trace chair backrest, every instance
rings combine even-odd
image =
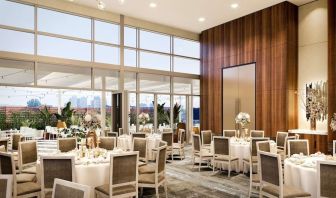
[[[119,129],[118,133],[119,131],[119,136],[124,135],[124,131],[123,128],[119,128]],[[125,134],[126,134],[126,133],[125,132]]]
[[[116,146],[116,137],[100,137],[100,140],[99,147],[107,150],[113,150]]]
[[[336,140],[333,140],[333,155],[335,158],[336,154]]]
[[[13,176],[11,175],[0,175],[0,198],[12,198],[12,192]]]
[[[197,134],[193,134],[192,137],[192,141],[193,149],[194,153],[196,150],[196,152],[200,152],[201,147],[201,143],[200,136]]]
[[[174,131],[170,128],[163,128],[163,132],[172,132]]]
[[[104,136],[108,136],[108,133],[112,131],[109,129],[104,129],[103,132],[104,132]]]
[[[0,174],[11,175],[14,173],[16,173],[14,160],[12,154],[3,152],[0,152]],[[13,178],[14,180],[16,179],[14,178]]]
[[[255,138],[263,138],[264,136],[264,131],[262,130],[251,130],[250,133],[250,137]]]
[[[115,185],[121,188],[126,185],[134,185],[134,192],[137,192],[138,178],[138,166],[139,154],[136,150],[135,152],[131,152],[120,154],[111,154],[110,159],[110,182],[109,189],[110,195],[113,195],[113,191]]]
[[[202,145],[209,145],[211,144],[212,136],[212,131],[210,130],[203,130],[202,132],[201,130],[202,141]]]
[[[258,154],[258,160],[260,172],[260,181],[261,185],[268,184],[278,187],[279,191],[280,191],[279,194],[282,195],[283,191],[283,188],[281,159],[280,155],[267,152],[259,151]],[[279,196],[282,197],[284,197],[283,196]]]
[[[1,138],[0,141],[0,146],[4,146],[5,150],[6,153],[8,150],[8,145],[9,141],[8,138]]]
[[[271,148],[270,150],[270,141],[258,141],[256,144],[257,148],[257,152],[260,151],[266,152],[270,152]]]
[[[19,142],[19,149],[18,153],[19,157],[19,166],[20,170],[22,170],[24,165],[25,166],[28,165],[35,164],[37,160],[37,142],[35,141],[27,141],[23,142]]]
[[[334,161],[317,161],[317,186],[318,188],[317,193],[317,197],[336,197],[336,162]]]
[[[185,141],[185,129],[179,129],[178,137],[179,135],[178,140],[181,145],[184,145]]]
[[[157,150],[156,163],[156,173],[159,174],[160,174],[165,171],[166,167],[166,157],[167,157],[166,153],[167,147],[165,146],[161,147],[160,146]]]
[[[251,140],[250,149],[251,153],[251,157],[253,156],[257,156],[257,147],[256,143],[260,141],[269,141],[269,138],[252,138]]]
[[[47,190],[51,191],[54,185],[54,182],[55,178],[56,178],[68,181],[75,181],[75,171],[74,167],[75,161],[75,157],[73,156],[41,156],[40,160],[41,166],[41,185],[42,193]]]
[[[57,139],[57,149],[61,151],[62,152],[68,152],[75,149],[77,146],[77,142],[76,138],[61,138]]]
[[[132,139],[135,138],[146,138],[146,133],[142,133],[138,132],[136,133],[132,133]]]
[[[90,198],[90,186],[85,185],[72,182],[56,178],[54,181],[53,189],[52,198],[63,198],[67,197],[76,198]]]
[[[7,152],[6,149],[7,148],[3,145],[0,145],[0,152]]]
[[[278,130],[277,134],[276,139],[277,146],[283,148],[285,147],[285,142],[286,138],[288,135],[288,133],[286,132],[279,132]]]
[[[163,132],[162,135],[161,139],[163,139],[161,140],[167,142],[167,147],[171,147],[173,143],[173,133],[171,132]]]
[[[236,137],[237,131],[235,130],[223,130],[223,136],[226,137]]]
[[[230,138],[228,137],[223,137],[217,136],[215,137],[214,138],[214,155],[222,155],[229,156],[230,154]]]
[[[107,135],[109,137],[118,137],[118,133],[116,132],[108,132]]]
[[[147,156],[148,140],[145,138],[134,138],[133,141],[133,149],[131,150],[136,151],[140,152],[139,153],[139,157],[142,161],[143,160],[147,161]]]
[[[159,143],[159,147],[166,146],[167,146],[167,142],[164,141],[160,141]]]
[[[287,157],[288,153],[288,145],[287,147],[288,143],[288,140],[295,140],[296,138],[296,136],[287,136],[285,140],[284,148],[284,152]]]
[[[303,140],[304,139],[300,140],[288,140],[288,155],[290,156],[294,154],[298,154],[303,153],[303,155],[309,155],[309,144],[308,140]]]
[[[19,142],[21,142],[23,139],[22,135],[17,133],[18,134],[12,134],[12,150],[16,150],[14,151],[18,150]]]
[[[300,139],[300,135],[299,134],[295,134],[295,139]]]

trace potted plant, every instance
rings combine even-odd
[[[56,117],[58,121],[57,127],[58,126],[60,126],[62,128],[66,128],[66,126],[71,126],[71,119],[73,115],[75,110],[73,109],[71,109],[71,102],[68,102],[65,107],[61,110],[61,114],[56,113],[54,114]]]

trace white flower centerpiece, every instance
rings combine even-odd
[[[87,135],[86,136],[87,140],[86,144],[87,144],[92,148],[98,145],[99,144],[99,140],[101,124],[101,115],[99,114],[92,114],[86,113],[81,123],[81,127],[84,128],[85,131],[87,131]]]
[[[148,113],[145,113],[143,112],[139,114],[138,119],[141,124],[145,125],[146,123],[146,122],[150,121],[150,118]]]
[[[247,137],[248,128],[247,130],[246,126],[247,127],[251,121],[250,120],[250,116],[249,114],[244,112],[240,112],[236,117],[235,119],[236,123],[240,125],[242,130],[245,132],[243,134],[239,134],[238,132],[238,137],[242,136],[243,135],[245,136],[243,137]]]
[[[335,132],[336,130],[336,114],[335,112],[331,118],[330,126],[331,130]]]

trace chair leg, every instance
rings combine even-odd
[[[200,156],[199,167],[199,171],[200,173],[202,159]]]
[[[249,186],[248,197],[251,197],[252,185],[252,180],[250,177],[250,182]],[[249,176],[252,177],[252,175]]]
[[[215,171],[215,162],[213,160],[213,165],[212,170],[213,168],[213,174]]]
[[[165,181],[164,187],[166,198],[168,198],[167,185],[167,181]]]
[[[157,185],[155,189],[156,191],[156,197],[159,198],[159,190]]]
[[[231,166],[231,162],[229,160],[228,169],[228,176],[230,179]]]

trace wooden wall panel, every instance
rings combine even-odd
[[[298,7],[288,2],[284,2],[238,19],[226,23],[202,32],[201,37],[201,61],[202,65],[201,78],[201,123],[202,129],[211,129],[218,134],[222,129],[222,68],[246,63],[256,62],[256,128],[265,130],[266,136],[270,136],[275,137],[277,130],[286,130],[297,127],[297,108],[292,108],[295,106],[296,98],[295,92],[297,88],[298,52],[297,54],[298,32]]]

